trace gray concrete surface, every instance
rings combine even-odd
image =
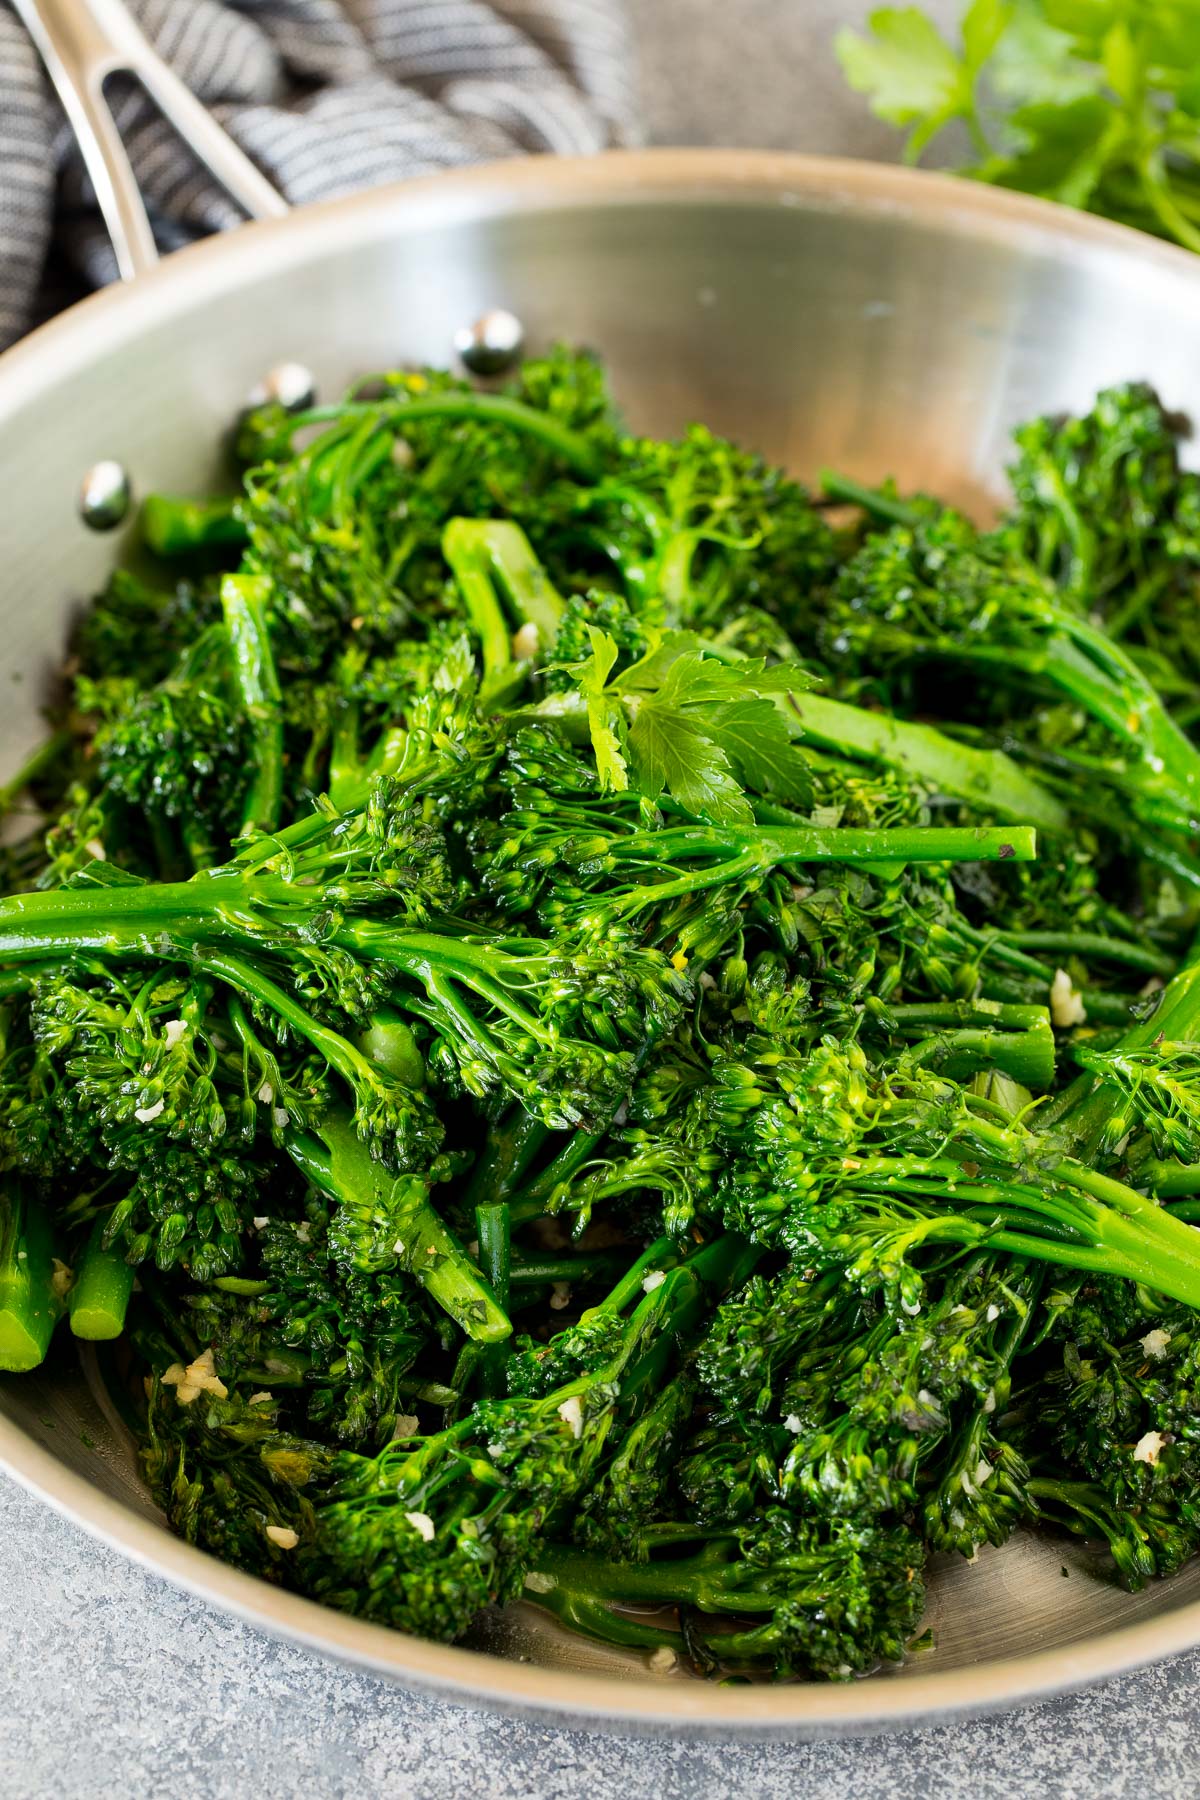
[[[1002,1800],[1035,1795],[1051,1800],[1184,1800],[1200,1791],[1200,1651],[1075,1697],[989,1720],[890,1739],[794,1746],[670,1744],[550,1730],[416,1698],[276,1643],[139,1571],[0,1478],[0,1800],[238,1800],[248,1795],[361,1800],[619,1800],[908,1800]],[[827,47],[835,24],[866,9],[833,0],[630,0],[637,18],[649,125],[657,141],[733,143],[889,155],[895,143],[842,88]],[[932,10],[953,17],[958,5],[942,0]]]

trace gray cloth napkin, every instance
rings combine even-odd
[[[522,152],[580,154],[639,139],[625,0],[128,0],[152,43],[281,192],[295,204],[337,197],[365,187]],[[115,278],[116,268],[79,158],[35,53],[14,13],[0,0],[0,348],[22,334],[46,307],[38,292],[52,248],[92,286]],[[135,84],[113,84],[109,97],[163,249],[238,223],[240,212],[175,136]]]

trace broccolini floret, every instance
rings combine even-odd
[[[593,1637],[710,1675],[845,1677],[902,1656],[920,1621],[926,1557],[1001,1544],[1019,1526],[1094,1538],[1130,1585],[1175,1568],[1198,1548],[1196,1316],[1200,1305],[1200,889],[1195,477],[1179,468],[1178,425],[1143,386],[1108,391],[1081,420],[1037,420],[1017,431],[1011,510],[987,531],[931,499],[827,477],[836,516],[788,476],[700,425],[669,442],[629,434],[594,358],[559,348],[488,393],[433,370],[389,374],[300,417],[267,406],[239,425],[240,491],[212,501],[151,495],[141,525],[162,589],[118,573],[79,624],[54,733],[0,791],[0,1369],[32,1369],[74,1335],[126,1371],[147,1479],[177,1532],[246,1569],[377,1622],[452,1641],[489,1605],[525,1600]],[[21,837],[27,799],[48,822]]]

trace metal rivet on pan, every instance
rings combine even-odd
[[[459,329],[453,337],[454,350],[469,371],[477,375],[496,375],[508,369],[520,358],[524,344],[524,330],[517,316],[504,309],[493,309],[480,316],[473,324]]]
[[[121,524],[128,514],[132,500],[132,486],[127,470],[116,460],[106,459],[98,462],[87,471],[80,486],[78,503],[80,516],[89,529],[106,532]]]
[[[278,404],[291,413],[303,411],[315,403],[317,392],[315,378],[308,368],[297,362],[283,362],[268,372],[264,380],[252,389],[248,397],[248,407],[255,408],[270,403]]]

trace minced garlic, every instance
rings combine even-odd
[[[583,1425],[583,1414],[581,1402],[579,1395],[573,1395],[559,1405],[557,1409],[558,1414],[570,1427],[575,1438],[580,1439],[582,1435]]]
[[[1081,995],[1074,985],[1069,974],[1060,968],[1056,972],[1049,991],[1049,1003],[1053,1022],[1056,1027],[1063,1029],[1082,1024],[1086,1021],[1087,1012]]]
[[[185,1368],[181,1363],[173,1363],[162,1375],[162,1383],[175,1389],[177,1401],[182,1405],[191,1404],[202,1392],[209,1392],[220,1398],[226,1398],[229,1391],[216,1374],[213,1351],[210,1346]]]

